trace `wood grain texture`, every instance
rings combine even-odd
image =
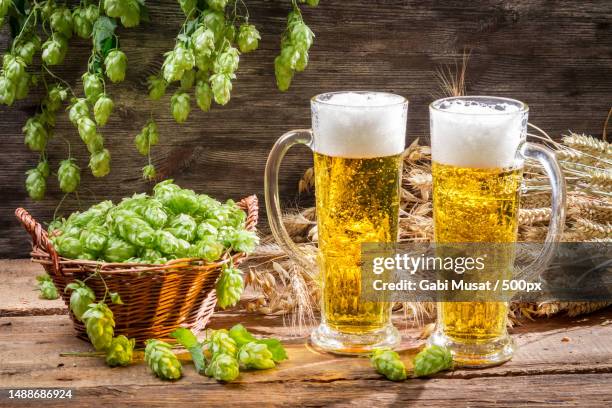
[[[181,184],[221,198],[239,198],[255,192],[263,198],[263,170],[270,147],[285,130],[309,126],[309,97],[330,90],[373,89],[395,92],[410,98],[409,139],[428,136],[427,104],[440,94],[434,73],[438,67],[454,62],[466,48],[473,50],[468,73],[468,93],[514,97],[529,103],[531,120],[557,137],[567,129],[599,135],[612,99],[612,6],[608,0],[589,1],[507,0],[456,1],[323,0],[318,9],[304,9],[304,17],[317,36],[307,71],[296,76],[290,92],[282,93],[274,88],[273,61],[290,2],[257,0],[248,1],[251,18],[263,34],[260,50],[243,57],[230,104],[205,113],[194,110],[186,125],[175,124],[168,109],[169,95],[157,104],[145,100],[146,77],[160,67],[163,53],[170,48],[181,21],[179,6],[172,0],[149,1],[152,24],[129,30],[118,30],[130,62],[127,81],[109,88],[118,108],[103,132],[113,157],[112,173],[104,179],[95,179],[84,169],[80,200],[82,207],[104,198],[116,199],[151,187],[139,178],[145,161],[136,151],[131,140],[152,112],[160,125],[161,143],[154,150],[155,162],[163,176],[172,177]],[[49,221],[61,196],[56,181],[51,177],[46,201],[37,204],[28,199],[23,184],[25,171],[35,165],[37,157],[24,146],[20,127],[34,111],[41,95],[35,93],[11,108],[0,106],[0,134],[3,143],[0,152],[0,256],[21,257],[28,253],[27,237],[11,214],[17,206],[26,206],[38,219]],[[281,192],[288,206],[298,201],[297,180],[311,162],[310,154],[303,148],[290,153],[283,168]],[[84,40],[74,40],[65,63],[55,71],[80,90],[80,74],[85,70],[90,47]],[[81,167],[87,169],[87,153],[65,115],[58,122],[56,133],[69,139]],[[53,168],[67,155],[66,143],[57,135],[50,145],[50,158]],[[79,208],[79,199],[67,198],[62,210],[71,211]],[[0,50],[7,49],[8,29],[0,30]]]

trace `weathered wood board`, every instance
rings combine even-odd
[[[148,1],[152,23],[132,30],[118,30],[130,63],[126,82],[108,87],[117,104],[116,113],[102,132],[114,158],[110,176],[96,181],[87,170],[87,154],[71,124],[63,117],[58,124],[56,133],[72,141],[74,154],[83,170],[83,187],[78,194],[83,205],[105,198],[117,199],[151,187],[140,179],[140,168],[146,163],[133,146],[132,139],[153,112],[161,131],[161,144],[154,149],[154,160],[162,177],[172,177],[182,184],[221,198],[238,198],[255,192],[263,198],[263,171],[268,151],[280,135],[289,129],[309,126],[309,96],[331,90],[368,89],[391,91],[407,96],[410,102],[408,138],[428,138],[428,103],[440,94],[435,76],[436,69],[459,59],[465,48],[473,51],[468,70],[468,87],[470,94],[489,94],[519,98],[531,105],[530,120],[557,137],[568,129],[600,135],[612,99],[612,5],[609,0],[587,1],[506,0],[456,1],[356,1],[322,0],[318,9],[304,9],[304,17],[317,36],[307,71],[296,76],[290,92],[282,93],[275,89],[273,63],[290,1],[248,0],[251,19],[263,33],[260,50],[243,57],[230,104],[205,113],[194,110],[188,123],[178,126],[171,117],[168,106],[170,94],[159,103],[147,102],[145,79],[160,67],[163,53],[171,48],[181,22],[181,12],[175,0]],[[27,256],[26,236],[11,214],[17,206],[26,206],[39,219],[49,221],[61,196],[55,179],[50,182],[47,201],[35,203],[28,199],[23,184],[25,171],[35,165],[37,156],[25,148],[20,130],[28,116],[34,113],[41,94],[34,92],[31,97],[10,108],[0,106],[0,186],[0,256]],[[312,159],[304,148],[289,154],[282,176],[282,195],[289,205],[297,200],[297,181]],[[91,47],[84,40],[74,40],[64,65],[55,70],[79,90],[80,78],[86,66]],[[50,159],[54,169],[67,155],[66,143],[58,136],[50,143]],[[8,47],[8,28],[0,31],[0,54]],[[78,209],[78,199],[70,198],[64,202],[63,210]]]
[[[461,370],[440,374],[433,378],[394,383],[382,379],[369,365],[368,359],[336,356],[319,352],[310,347],[305,336],[292,336],[292,331],[283,325],[282,318],[243,313],[239,311],[217,313],[210,324],[213,328],[229,327],[241,321],[257,335],[278,337],[284,340],[290,358],[273,371],[242,373],[236,383],[224,385],[196,374],[190,363],[184,363],[184,377],[176,383],[162,382],[151,375],[146,366],[140,362],[127,368],[109,369],[100,358],[60,357],[59,352],[91,350],[87,343],[75,338],[71,323],[63,311],[48,312],[57,310],[57,302],[39,302],[24,296],[32,287],[39,268],[28,267],[27,261],[6,261],[0,261],[0,280],[11,285],[0,287],[0,357],[0,406],[20,406],[29,402],[6,399],[9,389],[32,388],[71,388],[75,399],[69,403],[76,406],[104,404],[157,407],[180,403],[214,406],[240,405],[287,406],[358,405],[395,406],[405,404],[442,407],[473,406],[545,406],[549,404],[586,407],[607,406],[612,402],[612,346],[609,340],[612,335],[612,308],[583,317],[575,318],[561,317],[530,322],[511,330],[519,348],[515,358],[507,364],[484,370]],[[424,342],[418,338],[421,329],[407,326],[398,315],[395,323],[403,332],[402,356],[407,361]],[[32,302],[32,309],[25,309],[15,305],[24,300]],[[51,405],[57,402],[40,402]]]

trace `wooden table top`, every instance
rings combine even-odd
[[[242,373],[235,383],[223,384],[197,374],[189,362],[184,363],[184,377],[175,383],[164,382],[154,377],[142,362],[123,368],[107,368],[102,358],[60,357],[61,352],[91,350],[90,345],[75,337],[64,302],[40,300],[34,290],[35,277],[42,269],[26,260],[0,260],[0,406],[59,405],[59,401],[8,400],[8,389],[41,388],[63,388],[72,390],[72,401],[63,403],[72,406],[88,406],[104,404],[156,407],[180,403],[192,405],[223,406],[229,405],[294,406],[350,405],[375,407],[405,405],[446,407],[471,406],[612,406],[612,308],[576,318],[562,317],[528,322],[511,330],[519,348],[513,360],[501,366],[480,370],[461,370],[440,374],[430,379],[411,379],[398,384],[385,380],[372,369],[365,358],[336,356],[315,351],[309,346],[306,335],[296,336],[283,323],[282,317],[257,315],[238,311],[217,313],[211,321],[211,328],[230,327],[240,321],[257,335],[278,337],[284,340],[290,359],[272,370]],[[395,323],[403,331],[405,355],[416,352],[423,342],[417,338],[421,330],[406,324],[399,315]]]

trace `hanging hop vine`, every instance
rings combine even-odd
[[[40,155],[39,166],[26,172],[26,189],[33,200],[44,199],[49,172],[46,152],[55,124],[55,116],[70,94],[70,118],[90,153],[89,167],[94,177],[105,177],[110,171],[110,152],[104,148],[104,140],[96,128],[106,124],[113,111],[114,103],[106,91],[104,75],[112,82],[122,82],[126,77],[127,57],[119,47],[118,38],[115,33],[118,18],[125,27],[137,26],[147,13],[143,0],[105,0],[100,8],[98,2],[85,0],[72,7],[52,1],[29,2],[21,0],[0,0],[0,24],[8,17],[13,38],[9,51],[3,55],[0,76],[0,104],[10,105],[28,95],[30,87],[42,80],[47,93],[40,106],[39,113],[28,119],[23,128],[26,146]],[[82,76],[84,98],[78,98],[75,93],[68,84],[51,71],[50,67],[62,64],[68,51],[68,42],[74,36],[92,40],[92,51],[87,70]],[[76,191],[80,182],[80,168],[71,156],[69,147],[68,158],[60,163],[58,177],[62,191],[67,193]],[[30,68],[37,53],[41,54],[40,74],[32,73]],[[37,33],[43,31],[48,37],[43,42]],[[47,83],[48,76],[58,81],[54,84]],[[93,110],[93,117],[88,116]]]

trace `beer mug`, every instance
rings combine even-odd
[[[378,92],[335,92],[318,95],[311,99],[312,129],[291,131],[283,135],[275,144],[268,158],[265,176],[266,209],[272,233],[279,244],[293,260],[308,270],[316,270],[318,264],[321,287],[321,323],[311,336],[313,344],[324,350],[339,353],[364,353],[378,347],[394,347],[401,338],[391,322],[391,304],[386,302],[361,301],[361,244],[367,242],[396,242],[398,237],[398,220],[402,159],[405,143],[408,101],[401,96]],[[278,177],[281,161],[288,149],[295,144],[307,145],[314,153],[314,166],[318,240],[318,260],[311,259],[293,243],[282,223],[278,189]]]
[[[553,152],[543,146],[526,142],[528,106],[520,101],[503,98],[477,96],[473,97],[454,97],[437,100],[430,105],[433,193],[434,237],[436,243],[508,243],[507,249],[513,250],[518,235],[518,213],[524,160],[530,158],[539,161],[550,180],[552,195],[552,217],[543,250],[529,267],[543,270],[549,261],[562,232],[565,219],[565,181]],[[508,302],[438,302],[437,326],[428,343],[449,347],[456,362],[463,366],[478,367],[498,364],[510,359],[515,347],[506,329],[508,309]],[[500,274],[512,269],[513,265],[495,265],[493,273]],[[513,256],[498,256],[498,261],[514,263]]]

